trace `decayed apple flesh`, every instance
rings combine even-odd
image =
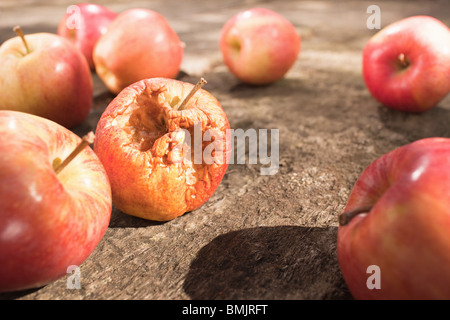
[[[199,207],[213,194],[226,171],[229,151],[228,144],[229,123],[223,110],[217,100],[205,90],[198,91],[188,102],[184,110],[176,110],[192,88],[192,84],[169,79],[157,78],[141,81],[126,88],[112,101],[102,116],[97,127],[94,147],[110,177],[113,194],[113,202],[122,212],[151,220],[167,221]],[[198,152],[202,152],[211,144],[215,144],[211,155],[214,159],[213,163],[198,160]],[[209,141],[205,141],[204,135],[210,129],[215,136]],[[201,128],[201,149],[193,144],[198,142],[200,130]]]

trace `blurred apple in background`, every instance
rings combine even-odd
[[[83,54],[86,58],[91,69],[95,68],[92,56],[94,47],[100,36],[105,33],[109,24],[116,18],[117,13],[102,5],[90,3],[82,3],[76,5],[70,6],[58,26],[57,33],[61,36],[65,37],[72,41],[75,45]]]
[[[363,76],[368,89],[376,100],[384,105],[393,109],[410,112],[422,112],[430,109],[437,105],[450,91],[450,30],[444,23],[432,17],[426,16],[413,16],[395,22],[387,26],[374,35],[366,45],[363,51]]]
[[[93,150],[87,146],[90,142],[87,138],[83,140],[67,129],[47,119],[22,112],[0,110],[0,291],[13,291],[43,286],[67,274],[67,268],[72,265],[79,266],[93,251],[105,233],[109,223],[112,205],[110,185],[105,170]],[[80,152],[64,167],[66,160],[74,149]]]
[[[344,212],[340,217],[337,242],[338,258],[343,276],[355,299],[450,299],[450,138],[428,138],[413,142],[392,151],[379,158],[367,167],[355,183]]]
[[[78,49],[68,40],[55,34],[45,33],[37,33],[24,36],[20,28],[15,28],[16,32],[22,35],[5,41],[0,48],[0,89],[2,93],[0,97],[0,110],[15,110],[33,114],[50,119],[68,128],[74,127],[86,119],[90,111],[93,100],[93,87],[92,76],[87,61]]]
[[[300,52],[301,44],[301,38],[292,23],[277,13],[271,10],[262,8],[255,8],[238,13],[230,19],[223,26],[220,38],[220,48],[225,63],[231,72],[239,79],[244,82],[257,85],[268,84],[283,78],[295,62]]]
[[[226,171],[230,154],[229,123],[225,113],[216,98],[206,91],[192,84],[171,79],[155,78],[139,81],[126,88],[109,104],[98,123],[94,149],[110,177],[114,205],[124,213],[146,219],[158,221],[168,221],[198,208],[209,199],[220,183]]]
[[[93,57],[97,73],[111,92],[116,94],[129,85],[140,80],[157,77],[176,78],[179,73],[184,51],[183,44],[174,30],[163,16],[156,12],[148,9],[135,8],[122,11],[110,25],[107,32],[99,39],[93,53]]]

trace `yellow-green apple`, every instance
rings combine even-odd
[[[153,78],[139,81],[122,90],[108,106],[98,122],[94,149],[105,168],[110,178],[114,205],[124,213],[150,220],[161,221],[168,221],[198,208],[208,200],[220,183],[226,171],[230,154],[229,123],[225,113],[217,99],[201,87],[201,82],[195,86],[189,83],[167,78]]]
[[[450,91],[450,30],[445,24],[435,18],[428,16],[413,16],[395,22],[387,26],[378,32],[368,41],[363,51],[363,77],[369,91],[375,99],[387,107],[407,112],[422,112],[430,109],[437,105]]]
[[[450,299],[450,138],[426,138],[408,144],[391,151],[377,159],[368,166],[356,181],[343,214],[339,218],[340,223],[337,240],[338,260],[344,278],[355,299]]]
[[[121,12],[114,21],[110,24],[106,33],[100,37],[94,49],[93,57],[97,73],[111,92],[116,94],[129,85],[141,80],[155,77],[176,78],[179,73],[184,51],[183,44],[175,31],[161,14],[149,9],[133,8]]]
[[[301,37],[291,22],[276,12],[263,8],[254,8],[238,13],[229,19],[222,28],[219,45],[225,63],[231,72],[239,79],[244,82],[257,85],[268,84],[276,81],[284,77],[291,68],[297,59],[300,52],[301,44]]]
[[[70,39],[83,54],[87,60],[91,69],[95,69],[94,62],[92,56],[94,47],[100,36],[106,33],[107,28],[112,21],[116,18],[117,13],[102,5],[90,3],[81,3],[79,4],[68,7],[67,12],[63,17],[60,22],[57,29],[57,34]]]
[[[92,76],[87,61],[78,49],[68,40],[55,34],[45,33],[37,33],[24,36],[19,27],[14,29],[20,35],[4,42],[0,48],[0,88],[2,93],[0,97],[0,109],[26,112],[50,119],[66,127],[71,128],[83,122],[87,117],[91,109],[93,97],[93,87]]]
[[[23,112],[0,110],[0,292],[13,291],[43,286],[66,275],[69,266],[82,264],[94,250],[106,231],[111,216],[112,200],[109,180],[100,160],[89,146],[91,134],[82,139],[67,129],[50,120]]]

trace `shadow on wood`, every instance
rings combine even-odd
[[[439,105],[427,111],[420,113],[414,113],[406,112],[390,109],[382,105],[378,105],[378,115],[381,123],[388,129],[406,136],[411,142],[417,140],[430,137],[445,137],[450,138],[450,110],[444,108]]]
[[[337,260],[336,247],[337,227],[313,228],[290,226],[278,226],[276,227],[259,227],[230,232],[217,237],[207,245],[200,250],[191,265],[183,286],[186,293],[193,299],[206,299],[210,300],[231,299],[264,299],[268,300],[277,299],[299,300],[304,299],[348,299],[352,298],[341,275]]]

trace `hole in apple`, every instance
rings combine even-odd
[[[132,142],[138,150],[145,152],[151,149],[156,141],[157,140],[169,132],[167,126],[165,119],[165,114],[163,109],[160,105],[160,98],[169,102],[169,105],[173,108],[180,111],[186,109],[189,101],[195,93],[203,87],[207,82],[203,77],[199,81],[182,100],[179,95],[175,95],[171,98],[167,91],[165,90],[150,92],[146,90],[137,97],[131,109],[133,109],[128,121],[132,134]]]
[[[164,116],[161,108],[159,108],[157,100],[152,97],[149,97],[144,94],[135,100],[136,105],[129,119],[129,124],[132,129],[132,142],[138,150],[144,152],[152,148],[153,145],[156,140],[168,132],[164,118]]]

